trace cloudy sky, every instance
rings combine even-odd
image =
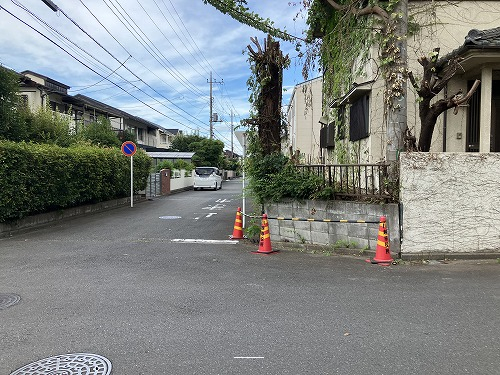
[[[61,10],[54,12],[40,0],[3,0],[0,11],[0,64],[19,72],[30,70],[54,79],[71,87],[69,95],[83,94],[167,128],[181,129],[186,133],[197,133],[209,137],[209,80],[212,73],[214,103],[213,110],[224,121],[215,123],[215,137],[223,141],[229,149],[231,142],[231,111],[235,126],[248,115],[250,107],[248,100],[249,94],[246,83],[250,73],[246,48],[252,36],[257,36],[262,43],[265,34],[241,24],[199,0],[52,0]],[[249,0],[248,5],[251,10],[273,20],[278,28],[285,28],[291,35],[302,36],[305,22],[301,17],[295,20],[298,9],[285,0],[277,1]],[[284,75],[284,104],[287,104],[294,85],[304,81],[301,75],[302,65],[292,44],[281,41],[282,50],[291,57],[291,65]],[[235,139],[234,144],[235,153],[242,150]]]

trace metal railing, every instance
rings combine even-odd
[[[390,164],[342,164],[320,165],[297,165],[296,167],[303,172],[312,173],[322,178],[324,187],[329,187],[333,189],[335,198],[347,198],[360,200],[373,199],[387,201],[394,200],[394,183],[390,184],[389,171]]]

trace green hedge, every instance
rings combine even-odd
[[[33,214],[69,207],[98,202],[124,197],[130,195],[130,159],[122,154],[118,148],[101,148],[84,145],[74,146],[67,148],[45,144],[19,143],[7,141],[0,141],[0,222],[21,218]],[[134,156],[134,191],[145,190],[151,166],[151,159],[141,149]]]

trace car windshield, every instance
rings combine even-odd
[[[214,172],[214,168],[196,168],[196,174],[201,176],[202,175],[210,175]]]

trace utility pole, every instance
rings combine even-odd
[[[231,158],[234,158],[234,152],[233,141],[234,135],[233,118],[233,111],[231,108]]]
[[[404,150],[404,138],[407,127],[407,88],[408,66],[407,49],[408,17],[408,0],[399,0],[394,10],[395,20],[396,24],[395,35],[397,40],[396,45],[399,51],[399,58],[393,72],[396,73],[398,82],[401,86],[399,91],[400,95],[392,98],[392,102],[388,109],[387,118],[387,142],[386,157],[387,161],[392,162],[398,160],[400,152]]]
[[[210,139],[213,139],[214,134],[213,129],[213,122],[219,121],[217,120],[218,119],[214,120],[213,107],[213,98],[212,91],[213,93],[212,87],[213,83],[223,83],[223,81],[218,82],[212,80],[212,72],[210,72],[210,78],[209,82],[207,79],[207,83],[211,84],[210,85],[210,103],[209,101],[210,107],[210,122],[209,120],[210,126]]]

